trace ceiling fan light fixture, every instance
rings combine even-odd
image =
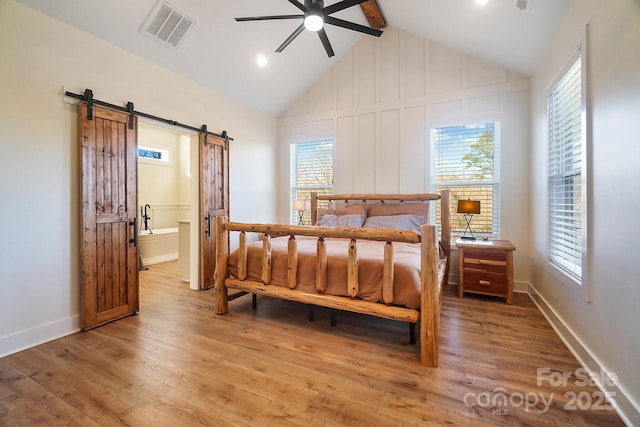
[[[304,21],[304,25],[307,30],[311,31],[316,32],[323,28],[324,22],[323,17],[319,13],[315,12],[310,12],[305,15]]]

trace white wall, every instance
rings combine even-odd
[[[628,421],[633,425],[640,425],[640,374],[638,362],[640,358],[640,334],[638,330],[640,319],[640,260],[636,246],[638,227],[640,169],[638,163],[640,152],[640,66],[640,2],[633,0],[599,1],[582,0],[574,2],[550,48],[538,67],[532,80],[532,187],[533,225],[532,281],[540,294],[604,370],[614,372],[618,378],[621,390],[636,406],[627,408]],[[586,23],[590,23],[589,83],[592,106],[592,135],[590,203],[588,214],[590,255],[587,270],[591,277],[592,302],[588,302],[573,293],[559,281],[547,263],[546,164],[547,149],[546,126],[546,105],[547,87],[583,39]]]
[[[515,259],[515,282],[530,282],[529,249],[529,138],[530,134],[529,79],[497,66],[393,28],[387,28],[381,38],[365,37],[279,118],[280,164],[289,165],[289,143],[328,137],[334,137],[335,174],[334,183],[335,192],[398,193],[431,192],[430,173],[429,129],[436,126],[475,123],[483,121],[499,121],[501,132],[500,148],[501,166],[501,237],[512,241],[517,247]],[[288,168],[281,168],[279,179],[279,220],[287,222],[290,193]]]
[[[1,0],[0,5],[0,165],[1,220],[3,233],[0,240],[0,356],[75,331],[79,325],[79,188],[76,107],[62,102],[62,87],[77,94],[90,87],[96,98],[120,105],[132,100],[138,110],[198,127],[204,123],[213,131],[227,130],[234,139],[230,147],[230,211],[234,220],[275,221],[275,194],[277,119],[254,111],[203,87],[11,0]]]

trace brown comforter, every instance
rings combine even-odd
[[[420,309],[420,244],[415,244],[394,242],[394,297],[393,304],[414,309]],[[358,298],[373,302],[382,302],[383,255],[385,242],[357,240],[357,249],[359,264],[358,274],[360,287]],[[325,239],[327,252],[327,288],[325,293],[333,295],[348,296],[347,287],[347,258],[349,239]],[[296,236],[298,255],[298,280],[297,289],[315,293],[315,266],[317,237]],[[287,286],[287,237],[272,238],[272,262],[271,285]],[[247,245],[248,258],[247,263],[248,279],[261,281],[262,259],[262,242],[254,242]],[[236,250],[229,257],[228,261],[230,274],[237,278],[238,251]]]

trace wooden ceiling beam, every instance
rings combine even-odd
[[[386,27],[386,23],[381,11],[376,0],[369,0],[360,4],[360,5],[371,27],[377,29],[381,29]]]

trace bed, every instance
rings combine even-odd
[[[351,194],[321,195],[311,193],[311,226],[230,222],[226,216],[216,217],[216,263],[214,295],[217,315],[228,313],[229,301],[248,293],[280,298],[312,305],[366,314],[409,323],[412,327],[420,323],[420,363],[432,367],[438,366],[438,335],[443,287],[448,279],[450,250],[450,227],[449,194],[445,190],[440,194]],[[435,208],[441,219],[441,236],[438,241],[436,226],[428,224],[429,210]],[[229,239],[232,232],[238,235],[238,249],[229,253]],[[246,233],[259,233],[261,240],[250,243]]]

